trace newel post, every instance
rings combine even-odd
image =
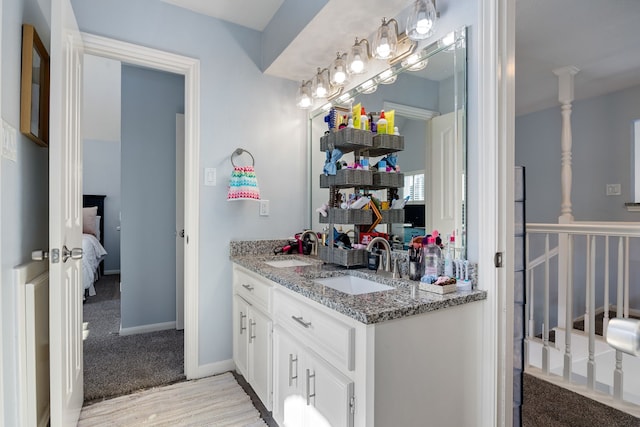
[[[571,194],[572,180],[572,144],[571,121],[572,103],[574,99],[574,77],[580,70],[572,65],[553,70],[554,75],[558,76],[558,99],[561,105],[562,122],[561,145],[561,186],[562,194],[560,215],[557,223],[564,224],[573,222],[574,218],[572,212]],[[570,264],[568,234],[558,234],[558,241],[558,323],[559,328],[571,327],[573,318],[572,307],[572,284],[568,283]]]

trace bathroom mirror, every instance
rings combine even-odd
[[[327,155],[320,150],[320,138],[329,129],[324,119],[331,106],[351,112],[352,105],[360,103],[368,112],[395,111],[395,125],[404,137],[404,150],[397,153],[400,170],[405,176],[405,187],[398,190],[401,199],[412,193],[412,198],[405,207],[405,223],[378,227],[379,231],[383,231],[395,236],[394,249],[404,248],[412,236],[429,234],[436,228],[445,240],[446,235],[455,234],[456,256],[466,257],[466,29],[462,28],[415,52],[418,56],[417,61],[399,61],[378,74],[361,78],[358,85],[310,113],[308,133],[310,147],[309,164],[311,186],[310,196],[311,228],[320,232],[327,224],[320,224],[316,209],[329,200],[329,190],[320,188],[319,181]],[[417,71],[414,65],[426,61],[426,67]],[[346,233],[353,225],[337,225]],[[351,153],[342,158],[349,163],[354,159]],[[381,189],[380,197],[386,201],[386,191]],[[372,158],[369,163],[374,164],[380,159]],[[342,190],[346,194],[354,190]]]

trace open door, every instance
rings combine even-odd
[[[80,126],[82,75],[82,42],[70,0],[51,0],[51,61],[50,96],[49,223],[50,297],[49,301],[50,325],[50,356],[51,426],[76,426],[83,403],[82,299],[82,227],[81,166],[82,152]]]

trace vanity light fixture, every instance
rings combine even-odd
[[[388,69],[379,74],[379,82],[382,84],[390,84],[394,83],[397,79],[397,75],[394,75],[392,69]]]
[[[330,81],[332,85],[337,86],[342,86],[348,82],[347,58],[347,54],[342,54],[337,51],[337,56],[331,65],[330,74]]]
[[[419,54],[411,54],[401,63],[403,67],[410,71],[419,71],[427,67],[428,62],[428,58],[422,59]]]
[[[312,101],[311,87],[312,83],[311,81],[303,81],[299,88],[296,99],[296,104],[299,108],[303,109],[307,109],[311,108],[313,102]]]
[[[372,79],[370,79],[363,82],[360,86],[360,92],[365,94],[369,94],[373,93],[377,90],[377,86]]]
[[[312,93],[312,97],[322,99],[327,97],[330,91],[328,75],[328,68],[320,69],[318,66],[317,73],[313,80]]]
[[[416,0],[412,12],[407,18],[406,35],[412,40],[417,41],[426,39],[433,35],[437,21],[439,17],[439,12],[436,11],[435,0]]]
[[[348,57],[348,72],[351,74],[362,74],[366,72],[368,60],[370,56],[370,50],[369,43],[367,39],[363,39],[359,41],[356,36],[355,42],[351,49],[350,53]]]
[[[398,22],[393,18],[388,21],[384,18],[382,18],[382,23],[377,32],[373,45],[373,54],[376,59],[390,59],[394,57],[396,53],[396,49],[398,38]],[[391,28],[392,24],[394,28]]]

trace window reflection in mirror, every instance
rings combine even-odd
[[[326,225],[320,223],[316,209],[329,200],[329,190],[319,188],[319,179],[327,155],[320,151],[320,137],[329,129],[323,118],[331,106],[342,107],[350,112],[352,105],[359,103],[375,116],[382,109],[395,111],[395,125],[405,141],[405,149],[397,153],[400,170],[405,174],[405,187],[399,190],[400,197],[414,196],[405,208],[405,223],[378,227],[379,230],[397,236],[396,241],[406,242],[414,235],[430,234],[436,228],[443,237],[452,233],[456,235],[457,256],[466,256],[466,219],[465,215],[466,185],[466,29],[462,28],[418,51],[417,62],[427,61],[426,68],[412,72],[408,63],[394,64],[378,75],[366,77],[353,88],[310,114],[309,130],[311,187],[310,198],[311,228],[320,232]],[[347,224],[335,225],[346,232],[355,226]],[[349,163],[353,160],[353,154],[346,154],[343,159]],[[382,200],[386,199],[386,191],[380,190]],[[372,165],[380,159],[370,159]],[[354,190],[342,190],[346,194]]]

